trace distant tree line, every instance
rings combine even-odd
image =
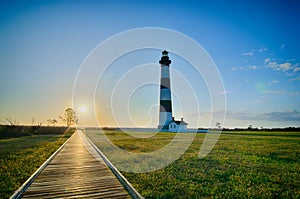
[[[288,132],[300,132],[300,127],[292,127],[276,128],[251,128],[247,127],[249,128],[233,128],[235,129],[224,128],[221,130],[226,131],[266,131],[273,132],[277,131]]]
[[[62,134],[67,131],[70,127],[78,122],[75,111],[71,108],[67,108],[63,116],[59,116],[59,119],[67,125],[65,126],[57,126],[59,127],[54,126],[58,123],[58,120],[54,118],[55,119],[49,119],[47,120],[48,126],[42,126],[42,122],[35,123],[35,119],[33,117],[32,120],[32,125],[21,125],[14,119],[8,118],[4,118],[3,121],[4,124],[0,125],[0,139],[18,137],[34,135],[45,134]]]

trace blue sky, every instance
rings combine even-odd
[[[229,127],[246,127],[250,124],[256,127],[273,127],[300,126],[300,34],[299,13],[300,1],[161,1],[82,1],[78,0],[54,1],[0,1],[0,69],[1,73],[0,86],[0,119],[11,118],[21,123],[30,124],[35,117],[35,122],[39,122],[62,115],[65,108],[72,105],[72,91],[77,71],[86,57],[98,44],[114,34],[134,28],[151,27],[158,27],[176,30],[190,37],[203,46],[217,65],[223,80],[227,93],[227,113],[226,120],[222,126]],[[195,114],[204,116],[210,112],[208,101],[199,102],[202,111],[195,113],[188,109],[183,113],[179,111],[175,112],[176,117],[184,116],[191,127],[198,127],[193,121]],[[142,89],[136,96],[137,104],[142,107],[138,110],[147,110],[152,102],[157,99],[157,92],[148,96],[151,100],[143,107],[142,99],[138,101],[140,95],[144,96]],[[184,70],[185,64],[170,53],[170,59],[177,60],[177,64],[173,61],[171,66],[180,71],[193,74],[193,70]],[[88,119],[88,111],[92,112],[93,107],[86,105],[87,113],[81,113],[80,119],[83,125],[97,125]],[[160,51],[152,51],[147,55],[152,57],[141,61],[158,62],[160,55]],[[141,115],[133,111],[133,118],[139,118],[138,124],[144,125]],[[109,126],[115,124],[100,117],[103,125]],[[156,109],[152,107],[150,116],[155,117]],[[153,117],[151,125],[155,126],[156,121]],[[149,91],[155,91],[155,87],[150,86]],[[116,64],[114,73],[119,70]],[[203,95],[208,94],[204,87]],[[96,93],[102,93],[107,91],[101,90]],[[135,107],[132,100],[130,107]],[[144,122],[149,123],[147,116]],[[201,85],[201,78],[198,78]]]

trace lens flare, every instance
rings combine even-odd
[[[79,112],[84,113],[88,110],[87,109],[86,106],[80,106],[79,108]]]

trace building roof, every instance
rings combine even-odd
[[[175,120],[174,117],[173,117],[171,122],[169,123],[175,122],[177,125],[188,125],[188,123],[186,123],[185,120],[184,122],[182,117],[181,120]]]

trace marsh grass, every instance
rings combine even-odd
[[[75,130],[71,129],[69,131],[63,134],[57,135],[53,134],[49,135],[37,135],[6,139],[1,139],[0,143],[0,198],[9,198],[35,171],[50,155],[54,152],[71,136],[74,131]]]
[[[240,132],[228,133],[222,134],[212,152],[204,158],[199,159],[198,154],[205,134],[197,134],[192,144],[186,152],[177,160],[165,168],[149,173],[138,173],[140,174],[122,172],[124,175],[143,196],[147,198],[300,198],[300,140],[299,133],[271,132]],[[122,132],[114,131],[106,131],[105,134],[114,144],[126,150],[138,153],[150,152],[158,149],[169,143],[174,138],[174,133],[159,133],[153,137],[144,139],[131,137]],[[93,131],[87,131],[87,135],[94,141],[96,145],[100,135]],[[107,156],[109,159],[109,152]]]

